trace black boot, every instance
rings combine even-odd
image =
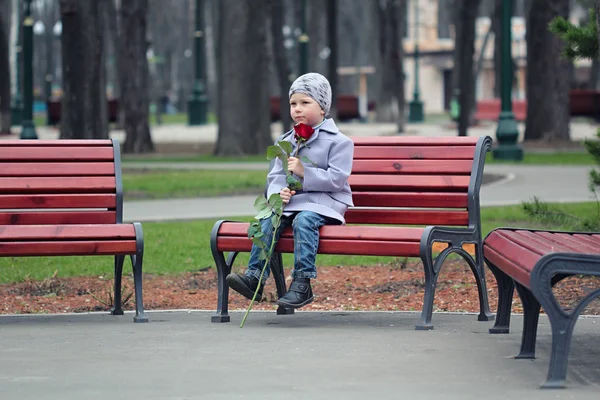
[[[251,300],[258,286],[259,280],[256,278],[238,274],[232,273],[226,276],[226,280],[230,288],[231,288],[245,297]],[[258,291],[255,301],[261,301],[263,292],[264,284],[262,284]]]
[[[278,300],[277,304],[285,307],[298,308],[305,306],[313,301],[313,294],[309,278],[294,278],[287,293]]]

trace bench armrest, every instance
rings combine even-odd
[[[428,226],[425,229],[421,237],[420,246],[420,252],[422,257],[430,251],[431,247],[434,242],[444,242],[449,244],[453,247],[461,247],[463,243],[474,243],[480,245],[481,243],[481,235],[477,228],[473,227],[456,227],[434,226]]]

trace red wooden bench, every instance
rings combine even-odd
[[[600,288],[588,293],[572,310],[566,310],[561,307],[552,293],[552,287],[561,280],[574,275],[600,276],[600,234],[531,230],[511,228],[499,228],[489,233],[484,241],[484,256],[498,283],[499,300],[496,321],[489,333],[509,333],[509,327],[513,294],[515,286],[523,304],[524,321],[520,353],[516,358],[535,359],[535,348],[539,315],[541,306],[547,314],[551,324],[552,336],[552,346],[550,364],[547,379],[542,386],[547,388],[564,387],[566,375],[569,349],[575,324],[580,313],[595,298],[600,297]]]
[[[142,267],[144,246],[142,228],[139,223],[122,224],[123,200],[119,142],[115,140],[42,140],[30,141],[9,140],[0,142],[0,257],[34,256],[99,255],[115,255],[114,307],[111,312],[115,315],[122,315],[121,280],[125,256],[130,254],[133,268],[136,308],[135,322],[148,322],[143,310],[142,287]]]
[[[486,120],[491,121],[498,121],[501,108],[501,103],[500,99],[491,99],[487,100],[482,100],[477,102],[476,107],[476,111],[474,117],[475,120],[480,121]],[[517,121],[525,121],[527,114],[527,103],[523,100],[513,100],[512,109],[514,116]]]
[[[326,254],[421,257],[424,266],[426,286],[424,304],[418,329],[432,329],[431,321],[436,283],[442,263],[450,253],[457,253],[467,261],[474,274],[479,292],[480,308],[479,320],[487,320],[492,316],[489,312],[482,254],[480,222],[479,193],[486,153],[492,144],[491,138],[455,137],[355,137],[353,170],[349,180],[352,190],[355,207],[346,212],[347,226],[323,226],[320,231],[319,253]],[[229,322],[228,307],[229,288],[225,280],[238,253],[251,251],[251,242],[247,236],[248,223],[217,221],[211,233],[211,247],[218,273],[218,308],[212,322]],[[280,253],[293,251],[292,230],[286,230],[276,249],[279,255],[273,258],[272,269],[279,297],[286,291]],[[449,245],[434,261],[432,251],[433,242],[444,242]],[[474,259],[461,247],[466,243],[475,243],[476,253]],[[277,314],[291,314],[293,310],[280,307]],[[224,252],[229,252],[226,260]]]

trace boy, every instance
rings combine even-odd
[[[299,144],[297,134],[307,140],[301,143],[297,157],[289,157],[288,168],[302,183],[302,190],[294,191],[287,188],[285,172],[278,157],[267,177],[267,198],[274,193],[279,193],[284,203],[284,213],[276,237],[277,241],[283,230],[291,225],[293,229],[294,245],[294,269],[292,273],[293,280],[287,293],[276,302],[285,307],[299,308],[313,302],[313,295],[309,280],[317,277],[315,263],[319,240],[319,227],[328,224],[345,224],[344,215],[348,207],[353,205],[350,187],[347,181],[351,172],[354,146],[352,141],[340,132],[332,118],[327,118],[331,104],[331,88],[327,79],[318,73],[309,73],[296,78],[289,91],[290,113],[295,125],[294,130],[285,135],[283,140],[291,142],[295,150]],[[229,287],[251,300],[258,285],[264,261],[259,259],[260,249],[253,245],[248,267],[244,275],[230,273],[226,279]],[[265,243],[271,244],[273,229],[270,217],[260,221]],[[304,155],[318,165],[305,164],[299,159]],[[268,266],[262,279],[264,284],[270,272]],[[262,298],[263,284],[257,293],[257,301]]]

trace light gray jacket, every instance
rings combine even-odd
[[[305,156],[317,164],[317,167],[309,163],[303,163],[305,171],[303,179],[296,176],[302,183],[303,189],[295,194],[284,208],[285,212],[294,212],[306,210],[315,212],[321,215],[333,218],[345,224],[344,215],[348,207],[353,205],[351,190],[348,181],[352,168],[354,145],[351,139],[341,133],[333,120],[329,118],[319,127],[315,131],[308,141],[300,147],[298,157]],[[267,177],[267,198],[274,193],[278,193],[287,186],[286,179],[281,160],[277,158]],[[292,143],[295,152],[297,142],[293,134],[284,135],[284,140]]]

